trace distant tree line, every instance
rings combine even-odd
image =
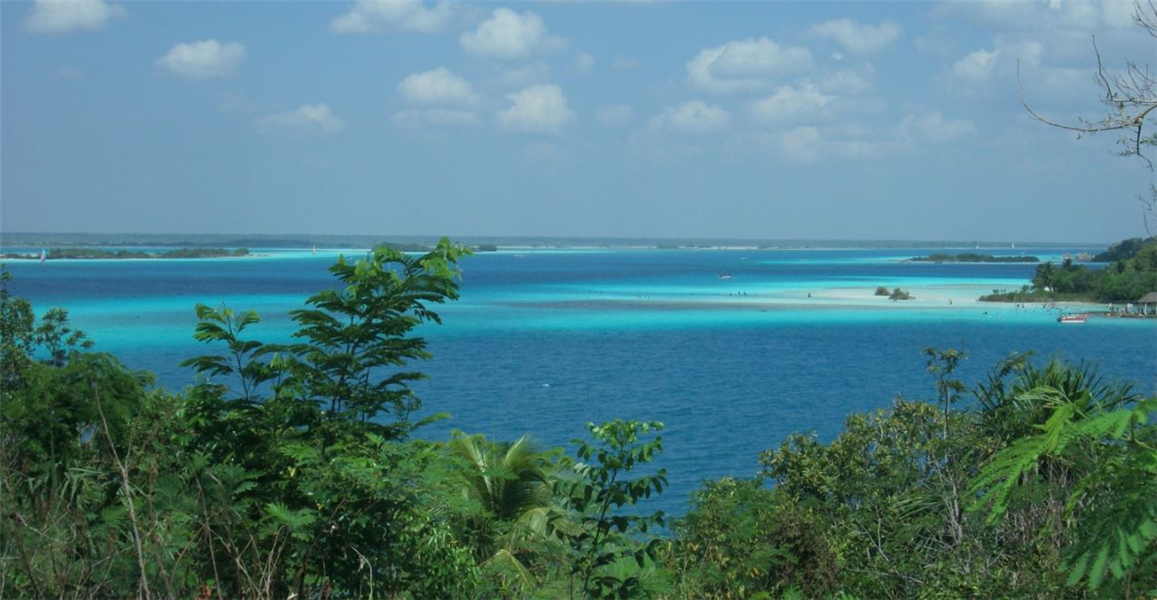
[[[996,256],[987,254],[967,253],[952,254],[946,253],[933,253],[929,255],[921,257],[915,257],[909,260],[915,262],[933,262],[940,263],[949,262],[972,263],[1036,263],[1041,261],[1038,257],[1029,255],[1013,256]]]
[[[1059,300],[1122,303],[1135,301],[1150,292],[1157,291],[1157,244],[1134,245],[1132,254],[1127,251],[1128,246],[1116,245],[1109,250],[1115,255],[1125,257],[1116,260],[1105,267],[1096,269],[1074,263],[1067,258],[1058,266],[1050,262],[1041,263],[1035,271],[1031,286],[1024,286],[1020,291],[996,291],[992,294],[980,297],[981,301],[1028,302],[1055,301]]]
[[[1147,238],[1132,238],[1113,244],[1105,251],[1094,256],[1093,262],[1114,262],[1131,258],[1137,254],[1144,247],[1157,245],[1157,237],[1151,237]]]
[[[54,248],[47,251],[46,258],[50,260],[75,259],[154,259],[159,258],[172,259],[236,257],[249,256],[249,248],[241,247],[235,249],[215,248],[183,248],[159,252],[151,252],[131,250],[108,250],[96,248]],[[0,257],[6,259],[38,259],[40,255],[6,253]]]

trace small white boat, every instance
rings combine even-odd
[[[730,279],[732,278],[732,274],[728,271],[724,271],[719,274],[719,279]]]
[[[1060,323],[1084,323],[1088,321],[1089,317],[1088,313],[1081,313],[1077,314],[1062,314],[1056,319]]]

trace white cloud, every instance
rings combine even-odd
[[[245,46],[236,42],[220,43],[213,39],[196,42],[177,44],[163,57],[157,61],[158,65],[180,76],[192,79],[203,79],[226,76],[234,72],[239,66],[245,54]]]
[[[1001,53],[1000,49],[989,51],[981,49],[970,53],[954,62],[952,68],[953,74],[958,78],[970,83],[980,82],[988,79],[993,73],[997,59]]]
[[[541,17],[530,11],[520,14],[505,8],[498,8],[493,11],[490,18],[480,24],[476,30],[463,33],[459,40],[462,47],[467,53],[477,57],[501,60],[514,60],[526,58],[537,52],[558,49],[565,45],[565,41],[561,38],[549,35]]]
[[[1007,2],[1000,0],[977,0],[958,6],[947,5],[936,7],[942,12],[950,16],[964,16],[971,20],[989,25],[1012,26],[1024,26],[1034,19],[1034,15],[1046,15],[1053,11],[1045,10],[1040,10],[1030,2]]]
[[[475,125],[479,123],[479,118],[474,112],[468,111],[438,108],[416,109],[404,110],[392,115],[391,120],[395,125],[406,127],[418,127],[424,125],[429,125],[441,127],[455,127]]]
[[[1044,52],[1044,47],[1041,43],[1033,41],[1021,41],[1013,42],[1003,38],[997,38],[993,50],[978,49],[953,62],[951,71],[953,76],[964,83],[970,85],[981,84],[999,75],[1008,77],[1014,73],[1018,61],[1024,66],[1034,67],[1039,66]]]
[[[784,47],[765,37],[756,40],[752,38],[742,41],[732,41],[718,47],[704,49],[693,59],[686,64],[689,84],[695,88],[714,93],[726,93],[756,90],[766,87],[768,77],[798,72],[811,65],[812,55],[807,49],[795,46]]]
[[[1106,29],[1133,29],[1132,14],[1135,2],[1127,0],[1072,0],[1040,2],[997,0],[972,0],[968,2],[955,2],[945,3],[936,7],[937,11],[948,18],[958,19],[962,16],[972,21],[1004,28],[1016,28],[1029,30],[1054,31],[1060,29],[1074,29],[1089,32],[1102,31]]]
[[[774,123],[790,121],[814,120],[826,117],[825,107],[836,97],[820,93],[811,83],[806,81],[795,87],[790,85],[779,87],[771,96],[751,103],[751,109],[752,115],[755,119],[765,123]]]
[[[612,68],[618,70],[626,70],[635,68],[639,66],[639,60],[621,56],[616,58],[612,65]]]
[[[323,103],[304,105],[295,110],[266,116],[257,120],[257,124],[264,129],[275,129],[292,131],[302,133],[336,133],[345,129],[346,125],[342,119],[333,114],[329,107]]]
[[[503,69],[498,73],[498,82],[502,85],[509,88],[523,88],[535,83],[545,82],[549,77],[551,68],[543,61],[535,61],[515,67]]]
[[[599,109],[597,116],[598,121],[606,125],[622,125],[628,123],[633,117],[633,110],[630,104],[618,104],[605,106]]]
[[[507,96],[513,105],[497,114],[497,119],[500,126],[505,129],[531,133],[558,133],[562,127],[575,117],[568,105],[565,97],[557,85],[549,84],[536,84]]]
[[[872,78],[875,72],[869,67],[863,73],[847,70],[831,73],[821,78],[816,84],[816,88],[821,92],[851,96],[862,94],[872,88]]]
[[[93,31],[102,29],[111,19],[125,16],[127,12],[123,6],[109,3],[102,0],[36,0],[24,23],[25,29],[33,33],[67,33],[77,31]]]
[[[945,118],[940,112],[910,113],[896,127],[874,127],[854,122],[843,122],[831,127],[800,126],[778,132],[778,149],[783,158],[789,162],[810,163],[828,157],[833,157],[851,160],[878,160],[892,156],[908,154],[916,151],[921,143],[947,143],[975,133],[976,128],[970,121]]]
[[[585,52],[579,52],[575,57],[575,64],[580,70],[585,72],[593,69],[595,64],[594,58]]]
[[[848,51],[857,54],[866,54],[878,51],[897,39],[904,29],[898,24],[887,20],[878,25],[862,24],[845,18],[828,21],[815,26],[811,29],[815,34],[833,39]]]
[[[968,120],[954,119],[946,119],[938,110],[921,115],[908,115],[902,121],[899,128],[902,133],[913,137],[919,140],[940,143],[952,141],[975,132],[976,128],[974,124]]]
[[[878,160],[886,157],[913,151],[915,146],[909,138],[899,135],[895,128],[880,130],[852,123],[835,128],[821,129],[808,126],[796,128],[779,133],[779,149],[785,159],[791,162],[804,163],[811,163],[826,157],[834,157],[852,160]]]
[[[822,139],[819,130],[814,127],[798,127],[781,133],[779,139],[780,149],[787,159],[794,162],[807,163],[813,162],[819,158]]]
[[[414,104],[439,105],[453,105],[470,104],[476,101],[477,97],[470,83],[463,78],[444,68],[439,68],[429,71],[411,74],[398,83],[397,88],[399,94],[410,103]]]
[[[428,9],[421,0],[359,0],[348,12],[333,19],[328,27],[331,32],[339,34],[357,34],[400,31],[426,33],[435,33],[442,30],[453,16],[450,5],[440,2]]]
[[[699,101],[690,101],[677,106],[666,106],[660,114],[652,118],[650,122],[652,129],[669,129],[683,133],[704,134],[720,130],[726,127],[730,119],[730,115],[722,108]]]

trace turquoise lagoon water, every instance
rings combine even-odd
[[[887,406],[894,397],[927,398],[934,392],[920,352],[926,347],[961,348],[969,353],[961,374],[970,384],[1009,352],[1035,350],[1042,359],[1053,356],[1097,362],[1106,377],[1131,381],[1147,393],[1157,392],[1157,323],[1094,319],[1084,325],[1058,325],[1055,310],[972,303],[982,293],[1026,284],[1035,266],[1012,264],[931,264],[902,262],[925,250],[525,250],[478,254],[463,262],[462,299],[441,309],[444,325],[420,327],[436,357],[419,368],[431,376],[416,387],[428,412],[449,412],[453,417],[423,430],[426,437],[445,438],[453,428],[508,439],[529,432],[548,445],[564,445],[585,434],[585,422],[619,418],[664,420],[666,452],[660,460],[670,470],[671,490],[655,503],[676,513],[702,478],[756,473],[758,452],[777,445],[791,431],[813,431],[824,440],[836,435],[848,413]],[[182,359],[209,350],[192,339],[195,303],[258,309],[264,320],[252,333],[263,341],[286,341],[293,327],[285,314],[333,281],[327,271],[337,252],[259,249],[260,258],[163,260],[9,261],[13,293],[31,299],[39,310],[61,305],[97,343],[96,349],[114,353],[130,366],[154,371],[163,386],[176,390],[194,381],[192,373],[177,366]],[[871,295],[877,285],[911,290],[917,300],[898,303]],[[1083,248],[1056,248],[1029,251],[1048,260]]]

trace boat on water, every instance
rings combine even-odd
[[[1088,313],[1081,313],[1077,314],[1062,314],[1056,319],[1060,323],[1084,323],[1088,321],[1089,317]]]
[[[732,277],[732,273],[728,271],[724,271],[719,274],[719,279],[731,279]]]

